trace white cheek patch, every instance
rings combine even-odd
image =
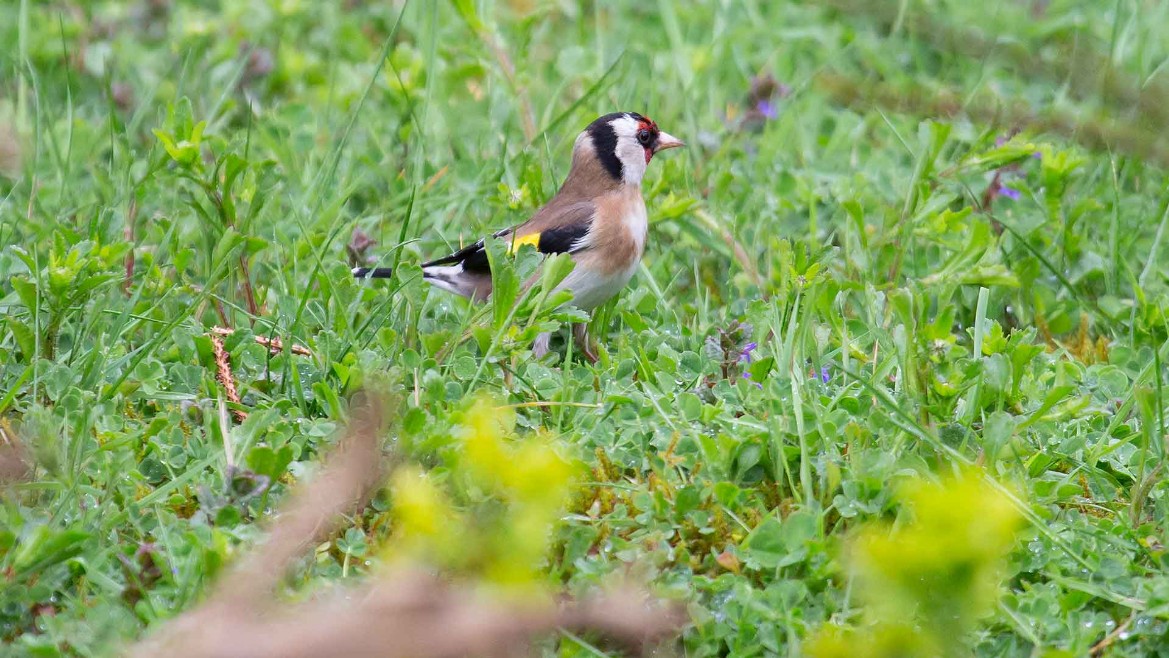
[[[619,140],[618,155],[623,163],[623,178],[625,183],[635,185],[640,184],[647,169],[644,148],[635,141],[629,143],[625,140]]]
[[[616,154],[622,164],[624,182],[628,184],[639,185],[644,177],[648,163],[644,147],[637,141],[636,134],[639,128],[639,123],[631,117],[626,116],[615,120],[611,123],[617,136],[617,143]]]

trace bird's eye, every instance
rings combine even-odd
[[[642,129],[637,132],[636,137],[640,144],[644,146],[648,146],[651,142],[652,136],[649,130],[645,129]]]

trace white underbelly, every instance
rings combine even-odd
[[[565,278],[557,288],[570,290],[574,293],[571,304],[585,311],[590,311],[601,305],[620,292],[628,283],[638,268],[635,260],[630,267],[607,275],[596,272],[583,267],[577,267]]]

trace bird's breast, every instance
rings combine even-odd
[[[637,187],[607,196],[597,203],[597,211],[589,241],[595,267],[606,275],[614,275],[627,271],[636,266],[644,252],[647,238],[648,226],[646,206]]]
[[[647,210],[644,201],[639,193],[636,198],[635,202],[631,203],[627,214],[624,219],[624,223],[636,245],[637,258],[639,260],[644,251],[648,233],[648,225]]]
[[[640,193],[635,190],[635,194],[616,194],[597,203],[597,213],[590,236],[589,247],[573,256],[576,263],[573,271],[559,287],[572,290],[574,294],[573,304],[582,309],[590,310],[610,299],[626,286],[636,271],[645,249],[648,227],[646,207]]]

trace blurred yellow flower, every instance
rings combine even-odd
[[[414,466],[408,466],[397,469],[391,479],[390,485],[393,501],[393,514],[396,525],[396,536],[385,549],[389,557],[397,556],[419,558],[431,558],[448,555],[453,547],[460,544],[458,534],[462,521],[453,508],[445,491],[435,483],[429,474]]]
[[[873,626],[865,631],[849,632],[826,628],[807,647],[810,656],[921,656],[951,653],[961,653],[962,639],[979,618],[992,612],[1002,584],[1006,556],[1013,547],[1023,520],[1019,510],[1002,490],[992,485],[980,470],[970,469],[940,482],[914,480],[900,487],[896,495],[908,517],[901,524],[873,524],[859,531],[850,553],[868,607],[866,612]]]
[[[936,638],[918,632],[908,626],[901,624],[886,624],[873,629],[854,631],[833,626],[823,630],[804,647],[807,654],[819,658],[906,658],[919,657],[923,658],[944,655],[944,651],[936,644]]]
[[[549,436],[514,439],[515,415],[512,409],[495,405],[488,397],[477,399],[464,413],[446,467],[450,476],[437,480],[417,467],[400,468],[391,482],[396,533],[388,551],[390,555],[404,555],[455,571],[473,571],[493,584],[512,589],[530,590],[539,585],[538,573],[553,537],[553,531],[576,485],[578,468],[560,455]]]

